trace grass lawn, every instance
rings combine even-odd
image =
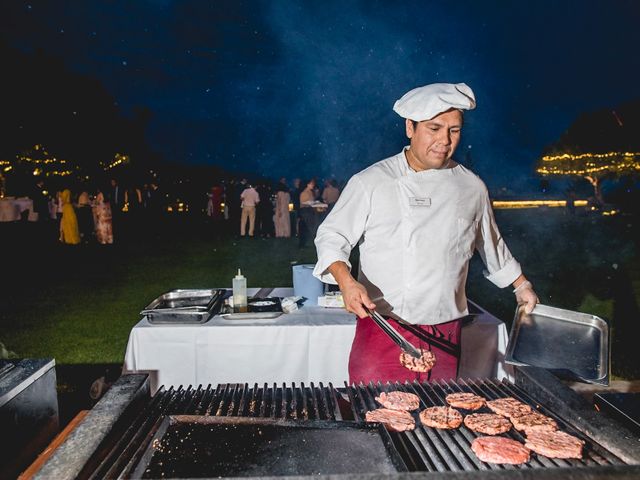
[[[233,239],[230,235],[217,241],[199,218],[177,217],[166,221],[159,239],[140,226],[132,226],[127,238],[118,245],[65,247],[55,243],[55,231],[44,232],[29,224],[0,224],[4,258],[2,275],[4,285],[0,292],[0,342],[10,355],[18,357],[54,357],[58,364],[122,363],[129,331],[140,318],[138,312],[159,294],[175,288],[229,287],[236,268],[241,267],[250,287],[271,286],[292,286],[291,267],[293,263],[315,263],[315,248],[298,249],[296,239]],[[613,333],[613,365],[615,374],[627,378],[640,378],[640,371],[633,345],[640,332],[637,299],[640,293],[640,267],[637,228],[633,219],[583,216],[569,216],[559,210],[537,211],[497,211],[498,223],[512,251],[535,286],[542,303],[599,315],[610,322]],[[467,289],[469,297],[509,323],[516,307],[510,289],[500,290],[482,278],[482,264],[476,255],[472,261]]]
[[[297,239],[251,239],[215,241],[188,223],[173,223],[160,241],[141,238],[131,239],[122,245],[65,247],[57,244],[46,245],[46,251],[37,250],[32,242],[28,248],[15,242],[14,250],[27,250],[12,260],[13,268],[9,288],[4,290],[0,318],[2,329],[0,340],[9,351],[19,357],[55,357],[58,364],[91,363],[122,363],[129,331],[140,318],[138,311],[160,294],[175,288],[205,288],[229,286],[237,268],[241,267],[250,287],[277,285],[291,286],[291,263],[315,263],[315,250],[311,247],[298,250]]]

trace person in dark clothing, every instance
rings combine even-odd
[[[303,248],[306,247],[309,240],[313,241],[315,237],[318,226],[317,217],[317,212],[311,205],[316,199],[315,194],[316,183],[314,179],[312,179],[302,184],[306,186],[305,187],[300,194],[299,201],[300,201],[299,218],[299,248]]]
[[[48,193],[45,189],[44,184],[44,180],[39,177],[34,186],[31,197],[33,201],[33,211],[38,214],[38,222],[47,222],[51,219],[49,211],[49,203],[50,199]]]
[[[140,231],[142,226],[142,220],[144,201],[142,189],[135,185],[131,185],[125,192],[125,203],[127,206],[127,211],[128,225],[129,229],[133,235],[137,235]]]
[[[112,216],[112,227],[114,238],[122,239],[122,210],[124,206],[125,198],[125,190],[120,186],[115,178],[111,178],[108,199],[110,204]]]
[[[236,232],[237,226],[240,222],[241,212],[241,206],[240,195],[244,188],[244,184],[238,185],[234,179],[231,179],[227,185],[225,191],[225,202],[227,209],[228,218],[227,219],[230,231]]]
[[[293,180],[293,187],[290,191],[291,201],[293,205],[292,220],[292,234],[299,237],[299,228],[300,218],[299,214],[300,208],[300,194],[304,188],[301,188],[301,181],[298,177]]]
[[[88,244],[93,239],[94,229],[94,222],[91,202],[89,194],[86,188],[79,194],[76,206],[76,214],[82,243]]]
[[[264,238],[272,238],[275,234],[275,228],[273,220],[274,214],[274,207],[271,196],[272,196],[271,186],[265,183],[258,186],[258,193],[261,200],[257,207],[257,219],[259,235]]]

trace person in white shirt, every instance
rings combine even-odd
[[[460,141],[464,111],[475,108],[475,96],[466,84],[432,84],[412,90],[395,103],[394,110],[405,119],[405,130],[411,144],[398,154],[372,165],[351,178],[333,209],[319,228],[315,241],[318,257],[314,274],[324,282],[340,285],[346,309],[359,316],[349,362],[350,382],[424,380],[456,378],[459,359],[461,319],[468,314],[465,287],[469,261],[477,248],[487,268],[486,278],[501,288],[514,285],[517,300],[530,312],[538,301],[531,284],[523,275],[520,265],[512,256],[497,228],[486,186],[477,176],[451,159]],[[389,318],[394,328],[420,349],[433,351],[437,363],[427,375],[409,371],[399,363],[400,349],[369,318],[364,307],[375,310]],[[360,251],[358,281],[351,275],[350,252],[357,243]]]
[[[323,202],[329,206],[329,210],[333,209],[333,206],[337,201],[340,195],[340,191],[335,185],[335,180],[330,179],[325,181],[325,187],[322,193],[322,198]]]
[[[254,236],[254,232],[256,209],[256,205],[261,201],[258,192],[250,184],[248,187],[241,193],[240,197],[242,202],[241,204],[242,212],[241,217],[240,234],[241,238],[245,236],[247,219],[249,222],[248,234],[250,238]]]

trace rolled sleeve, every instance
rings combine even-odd
[[[361,182],[354,176],[348,183],[334,207],[318,229],[315,241],[318,259],[313,274],[322,281],[326,283],[337,284],[336,280],[328,271],[329,266],[335,262],[340,261],[345,262],[350,270],[352,266],[349,261],[350,252],[363,234],[368,216],[370,202]]]
[[[351,271],[352,266],[349,260],[349,255],[343,256],[345,255],[339,256],[332,255],[327,252],[322,259],[319,253],[318,258],[318,262],[317,262],[313,272],[313,275],[325,283],[332,284],[337,284],[337,282],[331,273],[328,272],[329,266],[337,261],[343,261],[348,267]]]
[[[523,273],[520,264],[513,257],[502,268],[491,273],[485,270],[484,273],[485,278],[493,283],[500,288],[505,288],[511,284]]]

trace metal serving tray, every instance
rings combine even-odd
[[[545,368],[562,377],[596,384],[609,385],[610,358],[608,325],[605,320],[593,315],[538,304],[531,314],[525,314],[522,306],[517,307],[504,360],[512,365],[531,366]]]
[[[154,324],[181,323],[198,324],[207,322],[212,316],[219,312],[226,293],[225,289],[177,289],[166,293],[153,300],[140,314],[146,316],[149,322]]]

